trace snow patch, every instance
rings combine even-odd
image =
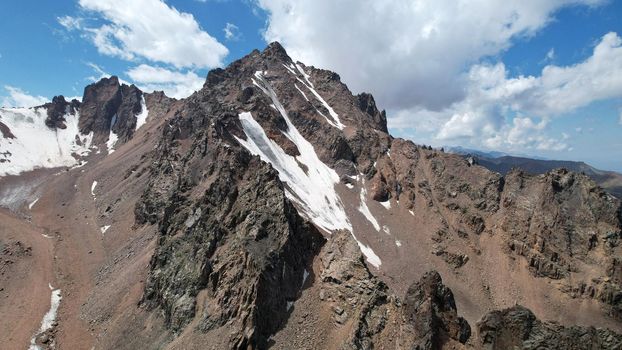
[[[91,188],[91,193],[94,197],[95,196],[95,192],[94,192],[96,187],[98,183],[97,181],[93,181]]]
[[[28,205],[28,209],[31,210],[32,210],[32,209],[34,206],[39,200],[39,198],[36,198],[35,200]]]
[[[352,189],[354,188],[354,185],[350,184],[351,183],[347,183],[345,184],[347,188]]]
[[[416,216],[415,215],[413,210],[409,210],[409,212],[412,216]]]
[[[114,146],[118,140],[118,134],[114,133],[112,129],[115,124],[116,124],[117,116],[115,113],[111,121],[109,135],[108,141],[106,142],[108,153],[109,154],[110,154],[114,152]]]
[[[301,287],[304,286],[304,285],[306,281],[309,276],[309,272],[305,269],[303,273],[303,279]]]
[[[79,113],[64,115],[66,129],[51,129],[44,124],[47,117],[47,109],[43,107],[36,108],[0,108],[0,121],[8,127],[15,138],[6,138],[0,137],[0,159],[6,161],[0,163],[0,176],[11,175],[17,175],[23,172],[39,168],[68,167],[72,166],[78,162],[77,157],[88,155],[92,141],[93,133],[86,135],[80,134],[78,125]]]
[[[368,221],[372,224],[376,231],[380,231],[380,226],[378,222],[373,215],[369,209],[366,203],[366,197],[367,191],[365,187],[365,183],[364,179],[361,186],[360,197],[360,206],[358,207],[358,211],[362,213]]]
[[[365,245],[359,241],[353,235],[359,247],[366,258],[367,261],[377,269],[379,269],[381,264],[382,264],[381,260],[375,253],[371,247]]]
[[[391,204],[390,199],[384,202],[379,202],[382,206],[386,208],[387,210],[391,208]]]
[[[395,240],[395,244],[397,247],[401,247],[402,246],[402,242],[399,240]]]
[[[148,112],[144,96],[144,94],[141,98],[141,112],[137,115],[136,116],[137,119],[136,126],[135,130],[137,130],[146,123],[148,115]]]
[[[31,339],[29,350],[39,350],[40,348],[36,343],[36,336],[49,330],[52,326],[55,320],[59,305],[62,298],[61,295],[61,290],[59,289],[54,290],[50,283],[48,285],[51,291],[51,303],[50,308],[43,318],[38,333],[34,336]]]
[[[237,141],[254,155],[259,155],[261,159],[271,164],[279,173],[279,178],[286,186],[286,196],[299,206],[303,214],[316,225],[330,232],[339,229],[353,230],[340,199],[334,188],[339,181],[339,177],[336,172],[321,161],[317,155],[312,144],[303,137],[293,124],[269,83],[263,79],[263,72],[256,72],[253,83],[269,96],[277,109],[286,122],[288,131],[283,132],[298,148],[300,155],[296,157],[290,156],[277,144],[268,137],[262,127],[255,121],[250,112],[243,112],[238,115],[247,139],[243,140],[236,137]],[[300,165],[306,166],[306,172]]]
[[[103,235],[111,226],[112,225],[106,225],[101,227],[100,226],[100,230]]]

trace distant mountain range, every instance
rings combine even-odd
[[[519,168],[531,174],[543,174],[558,168],[565,168],[572,171],[586,174],[607,191],[619,198],[622,198],[622,174],[612,171],[607,171],[598,169],[582,161],[574,161],[552,160],[541,158],[517,156],[513,156],[502,152],[493,151],[487,152],[460,147],[446,147],[446,151],[466,156],[471,156],[475,158],[476,162],[490,170],[497,172],[504,175],[514,168]]]

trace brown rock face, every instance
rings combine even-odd
[[[12,133],[9,127],[4,124],[5,123],[0,122],[0,133],[1,133],[3,138],[8,139],[15,139],[15,137]]]
[[[571,349],[575,350],[584,349],[618,349],[622,347],[622,336],[608,330],[596,329],[592,327],[564,327],[558,324],[543,322],[537,319],[531,311],[521,306],[516,306],[502,311],[494,311],[484,316],[477,324],[478,342],[476,348],[495,350],[500,349]]]
[[[113,76],[109,78],[104,78],[97,82],[86,87],[84,93],[82,104],[80,107],[80,113],[79,128],[81,133],[85,134],[94,133],[93,140],[94,144],[100,144],[107,141],[111,131],[117,134],[121,143],[127,141],[133,134],[136,124],[136,116],[141,110],[141,104],[142,92],[134,86],[120,85],[117,77]]]
[[[404,317],[410,324],[415,339],[415,343],[412,348],[419,349],[440,349],[450,339],[464,344],[469,338],[472,330],[466,320],[458,316],[454,298],[452,291],[443,284],[441,277],[436,271],[425,273],[420,281],[410,287],[404,299]]]

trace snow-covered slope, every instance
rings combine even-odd
[[[92,140],[92,133],[88,135],[83,135],[79,133],[78,123],[79,117],[78,111],[74,114],[66,113],[65,118],[66,129],[53,129],[46,126],[47,109],[43,107],[33,108],[0,108],[0,120],[10,131],[11,135],[0,135],[0,176],[11,175],[16,175],[22,172],[39,168],[47,168],[65,166],[73,166],[79,163],[79,157],[88,155]]]

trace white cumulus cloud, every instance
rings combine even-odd
[[[19,88],[7,85],[5,85],[4,88],[8,95],[4,96],[1,103],[2,107],[29,107],[38,106],[50,101],[47,97],[31,95],[29,93]]]
[[[126,60],[145,59],[149,61],[169,64],[178,68],[210,68],[222,65],[224,57],[228,54],[228,49],[200,27],[195,18],[190,14],[178,11],[161,0],[79,0],[79,5],[84,11],[97,16],[101,23],[88,23],[84,18],[66,16],[58,18],[58,22],[68,30],[79,30],[84,37],[88,37],[102,54],[119,57]]]
[[[508,150],[532,149],[551,151],[569,150],[571,138],[552,132],[550,121],[596,101],[622,96],[622,49],[619,35],[612,32],[603,36],[595,46],[590,57],[574,65],[560,66],[552,64],[559,55],[552,47],[540,64],[547,64],[537,76],[512,76],[498,57],[518,40],[536,35],[552,21],[556,12],[567,6],[597,6],[607,2],[603,0],[519,0],[510,1],[480,0],[470,2],[447,0],[432,1],[370,0],[256,0],[256,4],[268,13],[268,23],[263,37],[268,41],[279,40],[293,57],[310,64],[336,71],[354,92],[369,91],[375,95],[380,106],[389,110],[389,126],[398,129],[416,128],[418,132],[433,135],[429,141],[462,143],[467,145]]]
[[[465,66],[476,63],[483,57],[495,55],[510,47],[514,38],[534,35],[551,21],[554,12],[565,6],[581,4],[597,5],[601,0],[520,0],[508,1],[486,0],[470,1],[440,0],[436,1],[370,0],[255,0],[268,14],[268,24],[264,36],[267,41],[279,40],[292,56],[307,63],[336,71],[354,91],[370,91],[376,96],[380,104],[390,109],[411,108],[415,106],[436,110],[463,99],[463,83],[461,79]]]
[[[241,36],[241,34],[238,27],[234,24],[230,23],[226,23],[225,27],[223,30],[225,34],[225,38],[228,40],[235,41],[239,40]]]
[[[202,87],[205,80],[193,72],[183,72],[166,69],[166,68],[142,64],[132,68],[125,73],[132,79],[139,88],[144,91],[164,91],[167,96],[178,98],[185,98]]]

